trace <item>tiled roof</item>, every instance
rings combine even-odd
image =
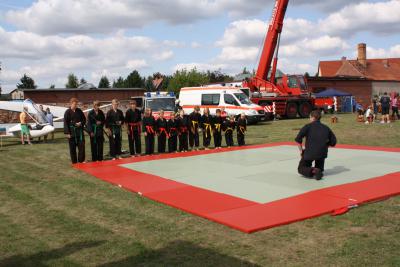
[[[375,80],[381,80],[400,81],[400,58],[389,58],[385,59],[367,59],[367,67],[365,68],[356,60],[321,61],[319,64],[319,72],[320,76],[327,77],[343,76],[356,77],[364,77],[368,79]]]

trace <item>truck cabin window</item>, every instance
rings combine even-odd
[[[239,100],[241,104],[249,105],[252,104],[252,103],[249,98],[245,93],[234,93],[234,94],[238,100]]]
[[[166,111],[174,111],[175,109],[175,100],[172,98],[154,98],[156,99],[151,99],[147,100],[147,107],[150,108],[155,111],[163,110]]]
[[[288,87],[291,88],[299,88],[298,81],[297,77],[295,76],[289,76],[288,79]]]
[[[220,94],[203,94],[202,96],[201,105],[207,105],[214,106],[218,106],[220,102]]]
[[[224,94],[224,100],[225,104],[230,105],[240,106],[240,105],[232,95],[228,94]]]

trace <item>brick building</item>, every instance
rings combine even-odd
[[[367,59],[367,55],[366,44],[358,44],[358,57],[354,60],[349,60],[344,57],[340,60],[334,61],[321,61],[319,65],[317,77],[309,77],[308,82],[309,86],[313,92],[319,92],[331,87],[347,92],[351,93],[355,96],[357,101],[361,102],[364,106],[370,103],[373,96],[383,94],[384,92],[393,93],[391,92],[400,93],[400,58]]]
[[[123,102],[129,101],[132,97],[143,96],[145,92],[145,89],[139,88],[119,88],[97,89],[68,89],[63,88],[59,89],[24,89],[24,98],[28,100],[28,98],[37,103],[52,105],[63,106],[68,105],[69,101],[72,97],[78,98],[81,104],[86,105],[90,105],[94,100],[98,100],[101,102],[108,103],[115,98]]]

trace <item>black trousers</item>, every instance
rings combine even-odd
[[[158,137],[158,152],[161,153],[165,153],[166,149],[166,135],[163,131]]]
[[[129,132],[128,137],[130,153],[130,155],[141,154],[141,137],[140,132],[139,132],[135,130],[133,132]]]
[[[121,139],[122,141],[121,133],[116,133],[112,135],[111,135],[109,139],[110,152],[110,156],[113,158],[122,154],[121,149]]]
[[[203,133],[203,146],[207,148],[208,148],[211,142],[211,132],[206,130],[204,130]]]
[[[145,135],[145,145],[146,155],[150,155],[154,154],[154,148],[155,138],[154,134],[150,134],[148,132],[146,137]]]
[[[237,137],[238,145],[240,146],[244,146],[245,144],[245,135],[243,133],[239,132],[237,133]]]
[[[72,138],[69,138],[69,146],[71,161],[74,164],[79,162],[80,163],[84,162],[85,160],[85,143],[84,138],[82,141],[74,137],[70,137]],[[76,150],[76,149],[78,149],[78,154]]]
[[[234,144],[233,135],[231,131],[230,132],[226,132],[225,134],[225,138],[226,144],[228,147],[234,146]]]
[[[392,116],[398,115],[397,116],[398,119],[399,117],[399,112],[398,107],[392,107]]]
[[[169,139],[168,140],[168,149],[169,153],[173,153],[177,151],[177,143],[178,139],[177,135],[170,135]]]
[[[182,132],[179,136],[179,151],[187,151],[189,150],[188,137],[188,132]]]
[[[189,133],[189,141],[190,147],[194,147],[198,148],[200,144],[199,139],[199,134],[197,128],[194,133],[191,130]]]
[[[305,160],[302,156],[302,158],[299,163],[298,169],[298,173],[304,176],[309,178],[313,177],[313,176],[312,172],[314,168],[316,168],[320,169],[323,173],[324,169],[325,159],[311,160]],[[313,162],[315,162],[314,167],[312,167]]]
[[[92,161],[94,162],[97,161],[102,161],[103,159],[103,153],[104,137],[102,136],[95,136],[90,138],[91,148]]]
[[[221,147],[222,145],[222,136],[221,132],[216,132],[218,131],[214,132],[213,137],[214,139],[214,143],[215,147]]]

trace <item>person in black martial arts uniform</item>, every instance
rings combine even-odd
[[[203,145],[206,151],[207,150],[208,150],[211,142],[212,130],[212,118],[210,114],[209,108],[205,108],[203,112],[203,114],[201,118],[201,125],[203,133]]]
[[[310,118],[311,122],[303,127],[298,134],[295,140],[298,144],[299,149],[301,154],[301,160],[298,167],[298,173],[308,178],[314,178],[319,181],[323,176],[325,159],[327,158],[328,154],[328,150],[329,146],[335,146],[337,141],[335,136],[331,129],[325,125],[320,122],[321,115],[319,111],[311,111]],[[306,138],[305,150],[303,148],[303,139]],[[314,167],[311,166],[314,161],[315,163]]]
[[[87,129],[90,135],[91,150],[92,158],[92,162],[99,161],[103,161],[103,152],[104,136],[103,129],[105,121],[105,116],[102,110],[99,109],[100,105],[99,101],[94,101],[93,105],[93,109],[88,113],[88,118]]]
[[[214,144],[216,149],[220,149],[222,145],[222,126],[224,122],[224,120],[221,116],[221,110],[219,109],[216,110],[216,115],[213,119],[212,122],[213,134],[214,140]]]
[[[200,143],[199,140],[199,132],[201,117],[200,111],[200,107],[199,106],[195,106],[194,110],[189,116],[191,123],[191,125],[189,135],[189,144],[192,150],[198,150],[199,148]]]
[[[179,111],[178,123],[179,127],[179,151],[181,152],[185,152],[189,150],[188,138],[188,134],[190,129],[190,120],[189,116],[185,114],[183,109]]]
[[[119,103],[117,99],[112,99],[112,109],[107,112],[105,125],[108,131],[108,134],[110,146],[110,155],[113,159],[120,158],[121,154],[122,154],[121,150],[122,144],[122,126],[124,122],[124,116],[122,111],[118,107]]]
[[[150,108],[146,108],[142,123],[144,135],[145,137],[145,147],[146,155],[150,155],[154,154],[154,146],[156,130],[155,128],[156,126],[156,121],[152,114],[152,110]]]
[[[175,115],[173,112],[170,117],[170,119],[167,123],[168,137],[168,151],[169,153],[173,153],[177,152],[177,141],[178,137],[179,121],[175,119]]]
[[[85,146],[84,131],[84,127],[86,120],[85,116],[81,109],[77,107],[78,103],[78,99],[74,98],[71,98],[70,103],[70,107],[65,111],[64,118],[64,133],[67,137],[69,142],[69,146],[71,161],[73,164],[77,163],[81,163],[85,161]],[[78,154],[77,156],[76,149],[78,147]]]
[[[232,115],[224,122],[223,130],[224,128],[225,134],[225,138],[226,144],[228,148],[234,146],[233,133],[236,127],[235,117]]]
[[[236,125],[237,127],[237,137],[238,145],[240,146],[244,146],[245,144],[245,133],[247,130],[247,121],[246,117],[244,113],[242,113],[237,121]]]
[[[166,140],[167,140],[169,135],[167,129],[167,121],[164,117],[164,112],[162,109],[159,113],[159,117],[156,122],[156,129],[158,137],[158,153],[165,153],[166,149]]]
[[[127,110],[125,116],[125,121],[127,128],[128,139],[129,143],[130,155],[133,156],[140,156],[141,152],[141,126],[142,116],[141,112],[138,108],[137,110],[137,105],[136,101],[130,101],[130,109]]]

